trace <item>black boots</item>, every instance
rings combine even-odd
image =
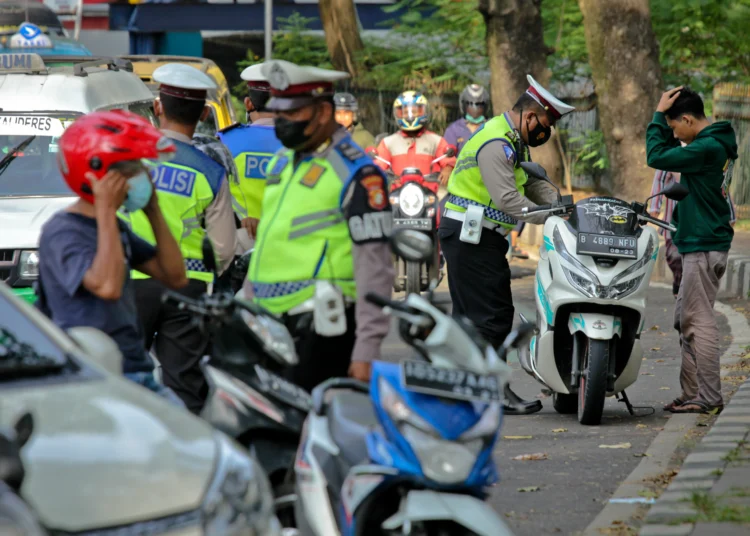
[[[503,410],[505,415],[526,415],[535,413],[541,410],[543,406],[540,400],[526,401],[522,399],[511,390],[509,385],[506,385],[504,391],[505,399],[503,405]]]

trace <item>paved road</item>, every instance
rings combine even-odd
[[[509,416],[504,420],[501,436],[533,436],[530,440],[503,439],[496,448],[495,457],[501,476],[501,481],[493,492],[490,500],[494,508],[503,514],[516,536],[538,536],[550,534],[574,534],[584,529],[596,516],[619,485],[640,461],[639,454],[643,453],[670,416],[661,407],[679,394],[679,347],[675,332],[671,329],[673,300],[669,290],[653,287],[650,292],[645,332],[642,337],[645,356],[638,382],[627,391],[634,406],[641,406],[635,418],[629,415],[624,405],[612,399],[607,400],[602,426],[586,427],[579,424],[575,415],[558,415],[552,407],[551,398],[542,398],[544,409],[533,416]],[[515,267],[513,287],[516,309],[534,319],[533,270]],[[540,385],[524,372],[511,360],[514,370],[513,389],[525,398],[542,397]],[[398,339],[397,331],[392,330],[383,353],[394,359],[409,357],[412,352]],[[512,461],[513,456],[538,452],[546,453],[549,459],[541,461]],[[723,349],[728,346],[726,320],[720,316]],[[630,449],[604,449],[600,445],[631,443]],[[518,488],[541,487],[537,492],[519,492]],[[449,300],[446,292],[438,298]],[[563,427],[565,432],[552,432]]]

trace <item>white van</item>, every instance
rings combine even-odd
[[[58,140],[65,128],[81,115],[98,110],[127,109],[145,117],[156,125],[152,107],[153,94],[133,71],[129,61],[118,59],[84,57],[46,58],[30,53],[0,54],[0,279],[10,286],[15,294],[32,303],[35,299],[32,286],[38,275],[38,244],[42,226],[55,212],[69,205],[76,199],[59,173],[57,162]]]

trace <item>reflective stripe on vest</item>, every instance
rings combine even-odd
[[[275,136],[274,128],[269,126],[261,126],[248,125],[234,128],[224,133],[219,133],[219,137],[232,153],[238,173],[238,183],[230,183],[233,208],[240,218],[260,218],[263,193],[265,186],[267,167],[274,155],[282,146]]]
[[[152,176],[162,213],[171,232],[178,244],[185,262],[188,278],[209,282],[213,281],[213,274],[206,269],[202,259],[202,242],[206,232],[203,226],[206,209],[215,198],[225,173],[222,166],[190,145],[173,139],[177,147],[177,153],[172,161],[160,164]],[[141,210],[129,214],[121,211],[119,215],[137,235],[152,244],[157,243],[146,214]],[[142,279],[150,277],[134,269],[131,273],[132,279]]]
[[[504,114],[492,119],[482,125],[471,137],[463,147],[449,181],[448,186],[449,197],[445,207],[464,213],[468,205],[476,205],[485,207],[485,219],[511,229],[518,223],[515,218],[499,209],[494,203],[482,179],[477,160],[477,154],[486,144],[496,140],[501,140],[511,148],[515,156],[514,174],[517,190],[523,195],[527,177],[519,162],[528,160],[528,152],[520,158],[516,152],[512,139],[515,135]]]
[[[325,157],[302,159],[295,167],[292,163],[294,155],[292,151],[278,153],[270,163],[262,205],[263,216],[258,227],[256,242],[247,277],[253,286],[256,302],[276,314],[288,312],[314,296],[316,279],[332,281],[347,297],[356,298],[352,250],[353,246],[341,206],[342,192],[351,177],[363,166],[373,164],[366,156],[351,162],[333,146]],[[351,143],[350,136],[345,136],[339,143]]]

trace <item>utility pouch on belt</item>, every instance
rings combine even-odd
[[[460,235],[460,241],[473,244],[478,244],[480,241],[483,228],[483,221],[485,208],[477,205],[469,205],[467,208]]]
[[[314,328],[316,333],[322,336],[331,337],[342,335],[346,332],[347,328],[344,299],[340,290],[328,281],[317,281],[315,284],[315,295],[313,317],[314,315]]]

